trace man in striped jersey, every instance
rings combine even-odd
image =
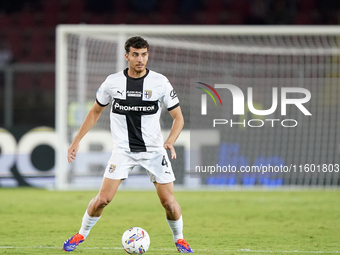
[[[180,253],[194,253],[183,237],[183,223],[181,209],[173,194],[173,183],[175,179],[171,164],[166,153],[166,149],[170,150],[172,160],[176,158],[176,153],[173,145],[182,130],[184,122],[177,95],[169,81],[164,75],[157,73],[146,68],[148,60],[148,42],[142,38],[137,36],[127,40],[125,44],[125,57],[128,63],[128,68],[120,72],[108,76],[97,91],[96,102],[86,117],[81,127],[68,150],[68,160],[71,164],[76,157],[80,141],[96,122],[107,105],[111,104],[110,123],[114,148],[105,171],[101,188],[97,196],[91,200],[84,215],[79,233],[73,236],[64,243],[63,247],[64,251],[73,251],[79,244],[85,240],[91,229],[100,218],[104,208],[111,202],[121,182],[128,177],[130,171],[137,165],[144,167],[155,186],[161,203],[165,209],[167,221],[172,232],[175,245]],[[161,134],[160,122],[161,106],[166,107],[173,119],[171,131],[165,143]]]

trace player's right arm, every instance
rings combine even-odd
[[[96,102],[95,102],[92,108],[87,115],[82,124],[78,132],[68,150],[67,158],[69,163],[72,163],[75,159],[79,148],[79,144],[81,140],[85,135],[94,125],[98,120],[105,107],[101,106]]]

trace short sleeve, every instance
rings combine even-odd
[[[164,89],[163,102],[169,112],[179,106],[179,99],[178,99],[176,91],[173,88],[171,84],[167,79],[164,85],[165,88]]]
[[[96,100],[99,105],[103,107],[107,106],[111,101],[111,97],[109,93],[109,87],[108,89],[107,78],[101,85],[98,90],[96,94]]]

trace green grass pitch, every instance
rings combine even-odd
[[[184,223],[184,235],[196,254],[291,254],[340,253],[340,190],[309,190],[305,191],[201,191],[197,192],[183,191],[174,192],[182,208]],[[66,254],[61,248],[63,242],[79,230],[81,219],[89,201],[97,192],[89,191],[60,192],[34,189],[0,189],[0,254]],[[76,249],[72,254],[127,254],[121,247],[121,237],[124,231],[134,225],[147,229],[151,239],[151,245],[146,254],[178,254],[172,240],[171,232],[165,220],[165,215],[155,191],[119,191],[110,205],[105,209],[102,217],[92,230],[87,240]]]

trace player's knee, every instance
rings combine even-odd
[[[163,198],[165,199],[161,199],[161,203],[163,207],[164,207],[166,211],[170,211],[171,212],[175,211],[177,203],[176,203],[175,199],[171,198]]]
[[[103,208],[107,206],[111,201],[112,200],[104,196],[97,196],[96,201],[96,207],[99,208]]]

